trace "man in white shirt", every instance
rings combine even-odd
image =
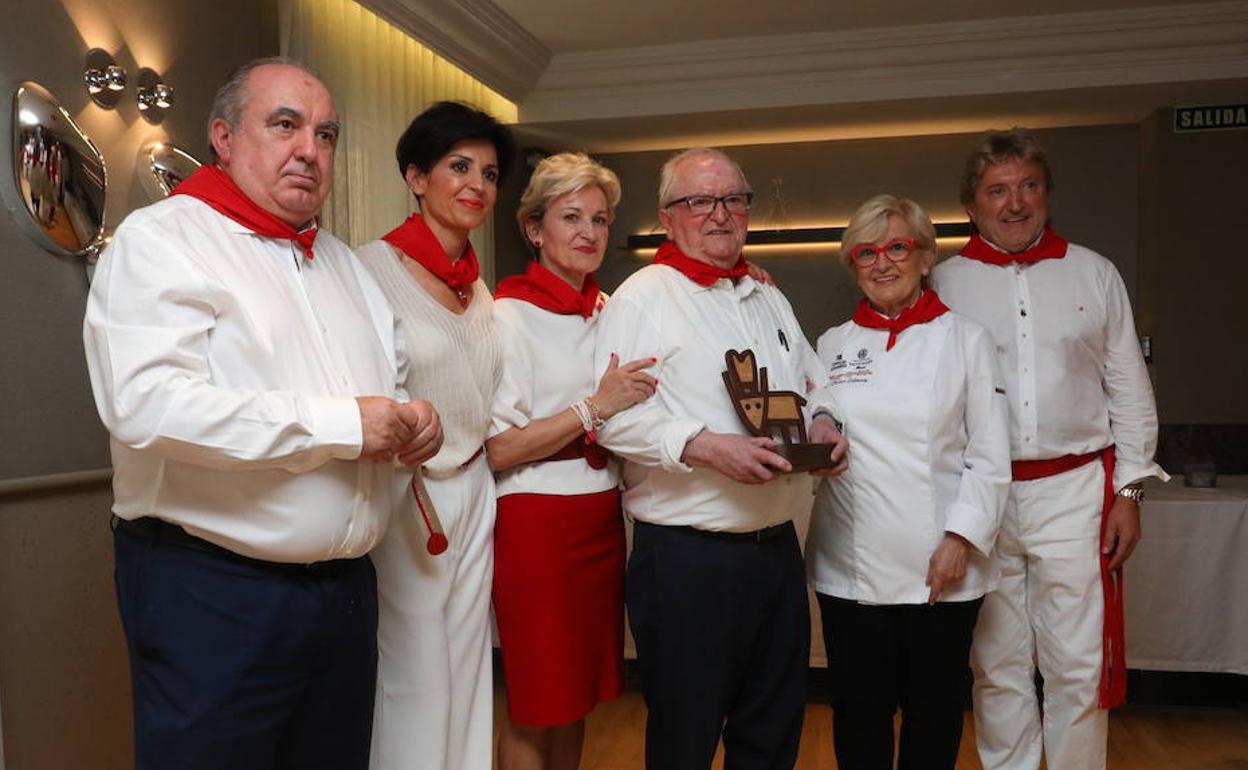
[[[993,337],[1009,403],[1013,479],[995,556],[1002,573],[999,587],[984,598],[972,651],[977,742],[985,770],[1036,770],[1044,753],[1049,768],[1093,770],[1106,766],[1107,709],[1125,698],[1121,568],[1140,537],[1139,504],[1144,477],[1169,478],[1154,461],[1158,421],[1150,381],[1142,358],[1125,287],[1114,265],[1097,253],[1061,239],[1048,223],[1052,177],[1042,149],[1028,132],[991,132],[968,159],[960,196],[977,231],[960,255],[937,266],[934,278],[941,296],[952,309],[981,323]],[[1043,726],[1033,681],[1037,663],[1044,680]]]
[[[98,265],[87,307],[83,336],[97,408],[112,436],[117,590],[131,657],[137,768],[269,769],[302,767],[367,768],[377,656],[375,575],[365,555],[383,533],[392,507],[393,458],[412,466],[433,454],[441,444],[441,425],[427,401],[408,402],[399,388],[407,364],[391,309],[346,245],[317,228],[317,215],[330,189],[338,122],[330,94],[313,74],[293,62],[271,59],[244,64],[218,92],[208,127],[216,165],[202,167],[169,198],[127,216]]]
[[[724,384],[725,351],[753,349],[759,369],[767,367],[767,390],[806,393],[819,378],[819,364],[781,291],[748,277],[743,252],[752,193],[738,165],[718,150],[695,149],[676,155],[662,168],[658,213],[669,239],[649,265],[625,281],[608,304],[600,322],[595,371],[604,371],[613,352],[623,361],[653,356],[658,362],[649,370],[660,382],[654,397],[612,417],[597,432],[601,444],[624,458],[624,508],[636,524],[626,583],[626,597],[647,706],[646,763],[649,770],[709,768],[722,731],[727,766],[738,768],[789,768],[795,762],[804,710],[809,641],[809,617],[802,558],[792,519],[811,504],[811,479],[771,450],[772,439],[747,436]],[[846,446],[824,404],[817,404],[810,440],[833,443],[834,473],[843,470]]]

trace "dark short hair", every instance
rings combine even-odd
[[[1044,172],[1046,191],[1054,190],[1054,180],[1045,152],[1034,135],[1025,129],[1017,126],[1007,131],[993,130],[988,132],[967,159],[961,181],[960,196],[962,204],[970,206],[974,201],[978,184],[988,166],[1015,159],[1025,162],[1037,162]]]
[[[423,173],[428,173],[457,143],[468,140],[481,140],[491,142],[497,154],[499,179],[500,184],[510,172],[516,155],[515,141],[509,129],[487,113],[460,102],[442,101],[430,106],[414,118],[397,142],[395,153],[400,175],[405,177],[407,168],[413,165]]]

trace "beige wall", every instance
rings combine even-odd
[[[0,706],[3,734],[0,770],[50,770],[132,767],[128,670],[112,586],[111,540],[108,527],[111,492],[107,484],[50,488],[37,492],[14,493],[12,480],[108,466],[107,443],[92,402],[83,361],[81,325],[87,286],[82,261],[54,257],[32,243],[7,210],[0,212],[0,488]],[[110,229],[130,209],[147,202],[135,178],[138,147],[152,139],[169,139],[205,158],[204,122],[215,90],[229,70],[246,59],[277,51],[273,0],[223,0],[213,3],[169,3],[162,0],[39,0],[6,4],[0,36],[0,104],[8,105],[16,84],[31,79],[50,89],[102,150],[108,167],[109,191],[107,213]],[[118,109],[107,112],[89,103],[81,81],[85,51],[96,46],[109,50],[128,71],[131,85]],[[133,88],[139,66],[156,68],[176,89],[176,106],[162,127],[152,127],[138,117]],[[10,110],[0,110],[0,149],[8,154]],[[0,184],[12,184],[11,159],[0,157]]]

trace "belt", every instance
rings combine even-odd
[[[586,437],[582,435],[574,439],[557,451],[535,462],[572,460],[583,458],[591,468],[598,470],[606,467],[610,455],[608,451],[602,448],[597,444],[586,441]]]
[[[709,530],[688,526],[675,526],[659,525],[641,521],[634,521],[634,526],[647,527],[661,527],[665,529],[684,531],[711,539],[744,542],[764,542],[783,535],[793,530],[793,522],[789,521],[757,530],[745,532],[736,532]]]
[[[152,543],[165,543],[218,556],[236,562],[288,573],[317,573],[332,572],[355,564],[368,557],[330,560],[307,563],[287,563],[257,559],[240,554],[191,534],[180,526],[154,517],[145,517],[129,520],[114,516],[112,520],[113,529]]]

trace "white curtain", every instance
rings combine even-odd
[[[351,245],[359,245],[385,234],[415,210],[415,201],[398,171],[394,150],[397,139],[413,117],[435,100],[460,100],[488,112],[506,124],[517,121],[517,106],[353,0],[279,0],[280,52],[316,69],[333,96],[343,129],[336,156],[334,186],[321,217],[323,225]],[[472,235],[485,280],[493,285],[493,218]]]

